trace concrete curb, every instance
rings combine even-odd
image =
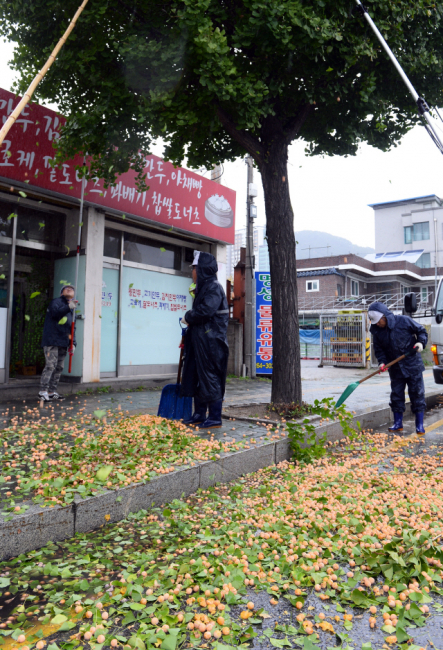
[[[291,451],[288,438],[224,456],[216,461],[207,461],[199,465],[182,468],[170,474],[164,475],[144,484],[135,484],[120,490],[110,491],[84,499],[77,497],[72,506],[48,508],[50,507],[31,506],[25,514],[16,516],[7,521],[0,515],[0,560],[4,560],[43,546],[50,541],[61,541],[75,535],[96,529],[108,521],[114,523],[123,519],[130,513],[164,504],[194,493],[200,488],[205,489],[219,483],[227,483],[259,469],[274,465],[291,458]],[[359,422],[363,429],[372,429],[391,422],[391,411],[388,405],[375,410],[368,410],[355,414],[352,422]],[[327,440],[333,442],[343,437],[342,429],[338,421],[317,427],[318,435],[326,432]],[[441,391],[426,395],[427,408],[431,409],[437,404]],[[407,403],[407,415],[411,406]]]

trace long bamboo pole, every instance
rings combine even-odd
[[[6,136],[20,114],[31,98],[36,88],[47,72],[56,58],[60,50],[66,41],[73,29],[80,15],[88,2],[88,0],[83,0],[83,1],[69,25],[64,34],[60,39],[48,59],[46,63],[36,76],[19,103],[13,112],[8,118],[0,132],[0,147]]]

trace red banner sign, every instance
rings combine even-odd
[[[183,168],[177,168],[154,155],[145,157],[145,171],[149,190],[139,193],[135,185],[135,173],[131,171],[120,176],[115,187],[104,189],[102,180],[91,181],[86,185],[85,198],[88,202],[160,223],[189,232],[233,244],[235,229],[235,191]],[[74,166],[82,164],[81,156],[55,167],[51,165],[54,156],[53,144],[59,137],[59,129],[65,119],[53,111],[34,103],[25,108],[10,131],[0,150],[0,177],[14,181],[27,182],[29,186],[53,191],[79,200],[81,193],[81,182]],[[6,90],[0,89],[0,120],[3,125],[20,99]]]

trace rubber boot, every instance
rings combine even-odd
[[[222,425],[221,410],[222,412],[222,399],[209,403],[209,414],[207,419],[200,425],[199,429],[205,429],[220,428]]]
[[[403,424],[402,422],[403,414],[394,412],[394,424],[390,427],[387,429],[391,432],[396,432],[403,431]]]
[[[416,424],[416,433],[420,435],[424,435],[425,433],[424,424],[423,419],[424,421],[424,412],[418,412],[415,414]]]
[[[203,423],[206,419],[207,407],[207,403],[203,402],[196,397],[194,397],[194,413],[191,418],[183,421],[184,425],[199,425]]]

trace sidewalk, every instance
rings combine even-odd
[[[145,413],[156,414],[163,385],[169,382],[164,381],[156,386],[141,390],[136,388],[130,392],[120,392],[112,390],[112,386],[101,386],[99,390],[108,392],[94,393],[90,395],[69,395],[61,402],[46,403],[39,415],[60,417],[72,415],[81,408],[84,413],[92,413],[98,409],[112,411],[119,406],[130,414]],[[364,377],[369,371],[360,369],[326,367],[318,368],[318,361],[302,361],[302,384],[304,401],[312,403],[317,399],[328,397],[338,398],[348,384]],[[268,380],[228,379],[224,403],[225,409],[235,405],[266,403],[270,402],[272,383]],[[362,385],[348,398],[346,405],[350,411],[366,412],[389,404],[390,384],[387,373],[375,377]],[[29,409],[34,409],[40,405],[38,399],[33,397],[17,402],[0,402],[0,429],[6,427],[14,415],[24,419],[35,418],[35,414],[25,413]],[[235,438],[257,435],[257,429],[264,430],[254,423],[238,422],[234,423],[226,419],[221,429],[213,430],[218,438],[226,433]],[[427,369],[424,374],[426,393],[433,393],[439,390],[439,386],[434,383],[432,369]],[[64,384],[59,389],[63,390]]]

